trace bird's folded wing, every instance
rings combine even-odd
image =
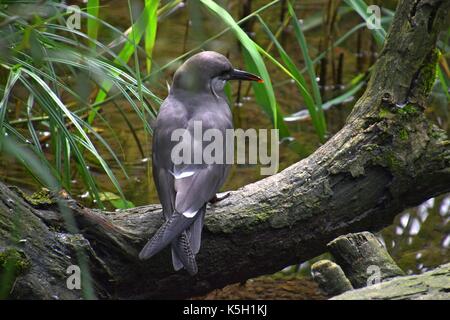
[[[220,187],[227,168],[223,165],[215,164],[198,166],[194,165],[188,166],[184,166],[182,170],[176,169],[178,176],[175,176],[175,189],[176,193],[175,204],[175,210],[187,217],[193,217],[208,201],[212,199]]]
[[[157,253],[165,247],[190,226],[194,222],[194,218],[188,218],[181,214],[174,212],[164,223],[158,230],[152,238],[144,247],[141,251],[139,255],[139,259],[147,259],[151,257]]]
[[[175,193],[174,186],[174,178],[170,172],[164,168],[156,165],[154,160],[153,168],[153,172],[155,183],[158,193],[159,198],[162,206],[164,216],[167,220],[171,216],[174,210]]]

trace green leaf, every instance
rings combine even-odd
[[[358,76],[352,82],[356,81],[356,84],[352,85],[349,89],[340,95],[326,102],[322,106],[323,110],[327,110],[333,106],[339,104],[343,103],[349,99],[357,93],[365,84],[364,79],[365,74]],[[297,112],[285,117],[284,120],[288,122],[298,121],[301,120],[306,119],[310,116],[309,109],[307,110],[301,110]]]
[[[275,129],[279,129],[279,136],[282,141],[286,140],[290,141],[289,146],[296,152],[302,156],[306,154],[304,148],[296,141],[293,138],[284,122],[281,111],[276,101],[275,95],[269,74],[260,53],[261,51],[266,55],[271,56],[262,49],[252,40],[248,36],[240,27],[227,11],[211,0],[200,0],[204,5],[227,25],[234,33],[240,42],[243,48],[242,52],[247,70],[260,76],[264,80],[263,84],[252,82],[252,86],[255,94],[256,101],[271,119]],[[272,2],[265,6],[271,5],[276,2]],[[275,60],[272,56],[272,61]]]
[[[47,161],[42,159],[43,157],[40,152],[35,152],[29,147],[30,145],[17,140],[17,135],[9,136],[11,132],[8,129],[8,136],[3,138],[4,148],[5,152],[15,157],[27,170],[36,181],[52,190],[57,191],[60,189],[57,176],[54,175],[55,171]]]
[[[279,53],[289,72],[288,74],[295,82],[300,92],[304,99],[310,115],[311,115],[312,122],[321,140],[325,139],[326,128],[323,127],[322,123],[319,118],[317,111],[318,107],[317,107],[308,90],[306,81],[302,75],[300,71],[281,45],[275,36],[266,24],[258,14],[258,18],[263,28],[277,48]]]
[[[11,69],[5,86],[2,99],[0,102],[0,150],[1,148],[1,142],[5,134],[4,127],[4,122],[6,114],[8,99],[9,101],[9,96],[12,90],[12,89],[19,78],[21,74],[21,69],[19,68],[17,69]]]
[[[159,4],[159,0],[145,0],[145,7],[147,8],[148,16],[148,25],[145,32],[145,40],[146,62],[146,66],[147,74],[150,74],[151,70],[153,49],[155,44],[156,35],[157,31],[158,19],[157,9]]]
[[[325,118],[322,107],[322,101],[320,91],[316,80],[316,76],[312,60],[309,55],[307,43],[298,19],[290,2],[288,0],[288,11],[291,16],[295,34],[303,55],[312,87],[313,94],[316,106],[319,122],[320,120],[321,125],[320,127],[326,129],[326,123]]]
[[[254,69],[253,71],[259,75],[264,81],[262,85],[265,89],[264,98],[265,102],[263,106],[265,110],[271,117],[275,128],[279,128],[278,119],[278,110],[274,93],[270,77],[263,60],[257,49],[256,45],[249,37],[239,26],[227,11],[212,0],[200,0],[203,4],[227,25],[230,27],[242,45],[247,57],[251,59]],[[261,86],[261,84],[253,85],[253,89],[257,86]]]
[[[117,199],[119,200],[111,200],[110,202],[115,208],[119,209],[123,209],[134,208],[135,206],[131,201],[122,199]]]
[[[94,18],[98,18],[99,12],[99,0],[88,0],[87,7],[87,12],[90,16],[88,17],[87,24],[87,34],[90,39],[92,39],[96,40],[98,36],[99,22],[98,23],[99,20]],[[92,41],[89,43],[91,47],[95,48],[95,42]]]
[[[136,206],[130,201],[123,199],[119,196],[114,193],[110,192],[101,192],[99,193],[100,199],[101,201],[106,202],[110,202],[115,208],[119,209],[123,209],[132,208]]]
[[[137,21],[133,24],[131,28],[131,32],[126,36],[127,40],[114,62],[118,64],[127,64],[129,60],[134,52],[136,48],[135,44],[137,45],[140,41],[146,29],[148,24],[149,12],[150,7],[146,6],[143,13],[139,17]],[[101,88],[95,99],[95,104],[102,102],[106,98],[107,94],[114,84],[111,81],[107,80],[101,84]],[[88,123],[92,124],[98,111],[100,107],[98,106],[93,108],[88,117]]]

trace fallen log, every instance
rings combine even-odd
[[[376,281],[383,281],[394,277],[406,275],[393,260],[382,243],[370,232],[360,232],[362,233],[350,234],[341,236],[335,239],[328,244],[328,248],[338,264],[343,270],[345,274],[355,288],[366,287],[373,277],[377,277]]]
[[[430,271],[417,275],[397,277],[391,280],[363,288],[345,292],[343,294],[333,297],[332,300],[450,300],[450,262]]]
[[[232,192],[228,198],[208,208],[201,251],[198,256],[199,273],[194,277],[172,270],[169,250],[164,251],[148,261],[139,261],[136,254],[162,223],[160,205],[152,205],[116,212],[104,212],[83,207],[62,195],[53,195],[41,203],[32,200],[0,183],[0,254],[6,265],[17,266],[0,270],[3,277],[9,279],[6,295],[12,298],[59,299],[87,297],[112,298],[184,298],[202,294],[225,285],[279,270],[286,266],[314,257],[325,251],[327,243],[342,234],[366,230],[376,231],[390,224],[397,213],[408,207],[414,206],[431,197],[450,191],[450,143],[444,132],[428,122],[423,113],[431,86],[435,78],[434,72],[437,55],[435,44],[449,13],[450,1],[416,0],[403,0],[399,4],[390,30],[365,92],[355,106],[344,127],[312,155],[277,174]],[[68,285],[68,268],[73,265],[81,267],[81,291]]]

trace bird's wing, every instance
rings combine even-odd
[[[175,200],[175,210],[187,217],[194,217],[198,212],[208,201],[212,199],[220,187],[220,183],[223,179],[226,169],[225,165],[217,164],[213,164],[203,167],[189,166],[185,166],[184,170],[188,173],[175,178],[175,189],[176,193]]]
[[[206,209],[206,203],[199,211],[197,215],[198,215],[196,219],[192,225],[190,227],[187,232],[187,233],[191,247],[192,250],[195,255],[199,252],[201,244],[201,237],[204,220]]]
[[[151,257],[157,253],[165,247],[174,240],[192,224],[194,220],[193,218],[188,218],[181,214],[174,212],[164,223],[158,230],[152,238],[148,242],[141,251],[139,255],[139,259],[147,259]]]
[[[206,207],[206,203],[216,194],[221,182],[226,169],[224,165],[210,165],[205,168],[195,170],[191,167],[186,167],[186,169],[194,172],[192,175],[175,178],[175,209],[158,231],[142,250],[139,256],[142,260],[149,258],[171,243],[176,239],[176,243],[171,247],[176,255],[173,259],[175,268],[179,267],[180,262],[186,267],[186,263],[192,266],[190,269],[194,269],[192,263],[192,259],[199,250],[200,246],[204,215]],[[186,231],[189,227],[189,235],[186,240]],[[190,243],[190,249],[186,248],[186,243]]]
[[[173,169],[171,158],[171,150],[176,142],[172,141],[171,135],[174,130],[180,128],[184,128],[187,124],[183,119],[187,117],[186,112],[183,113],[183,109],[176,100],[170,99],[166,99],[162,105],[153,131],[152,158],[153,175],[156,187],[165,218],[168,219],[174,210],[175,193],[174,184],[174,178],[171,172]]]
[[[202,231],[207,202],[213,198],[223,183],[228,172],[229,165],[223,164],[212,164],[210,165],[186,165],[179,167],[175,166],[175,189],[176,193],[175,204],[175,210],[188,218],[195,219],[188,230],[189,242],[194,255],[198,253],[200,249]]]
[[[175,179],[175,190],[176,194],[175,201],[175,210],[180,213],[188,217],[192,216],[210,200],[214,197],[223,183],[227,174],[229,165],[222,163],[216,163],[206,164],[204,158],[202,163],[173,165],[173,175]],[[189,120],[186,128],[190,135],[192,143],[191,147],[192,157],[195,161],[195,155],[199,153],[203,156],[203,150],[208,143],[203,141],[197,141],[203,139],[203,136],[198,137],[195,133],[196,122],[201,121],[203,133],[210,129],[219,130],[222,134],[222,157],[226,154],[226,147],[225,143],[226,129],[233,127],[230,120],[219,117],[220,113],[203,110]]]
[[[174,179],[171,173],[166,169],[155,164],[155,160],[153,163],[153,175],[156,187],[160,201],[162,206],[164,216],[167,220],[170,217],[174,210],[175,193],[174,184]]]

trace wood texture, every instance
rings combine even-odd
[[[174,273],[168,249],[148,261],[140,262],[136,254],[162,223],[159,204],[116,212],[103,212],[82,207],[72,201],[54,201],[49,204],[29,203],[25,197],[0,184],[0,257],[11,250],[19,252],[17,262],[28,266],[15,275],[10,294],[11,298],[80,298],[83,291],[66,289],[67,267],[72,264],[88,265],[93,283],[92,291],[100,298],[184,298],[205,293],[215,288],[279,270],[284,267],[313,257],[325,251],[327,243],[342,234],[367,230],[376,231],[390,224],[397,213],[436,195],[450,191],[450,158],[449,141],[444,132],[429,123],[423,113],[430,85],[434,80],[434,69],[436,58],[435,43],[449,13],[449,1],[403,0],[399,5],[385,46],[380,55],[365,93],[357,103],[344,128],[312,155],[277,174],[232,192],[228,198],[208,208],[201,251],[198,256],[199,274],[192,278],[184,272]],[[64,219],[72,215],[79,231],[68,227]],[[87,291],[88,272],[83,268],[83,288]]]

